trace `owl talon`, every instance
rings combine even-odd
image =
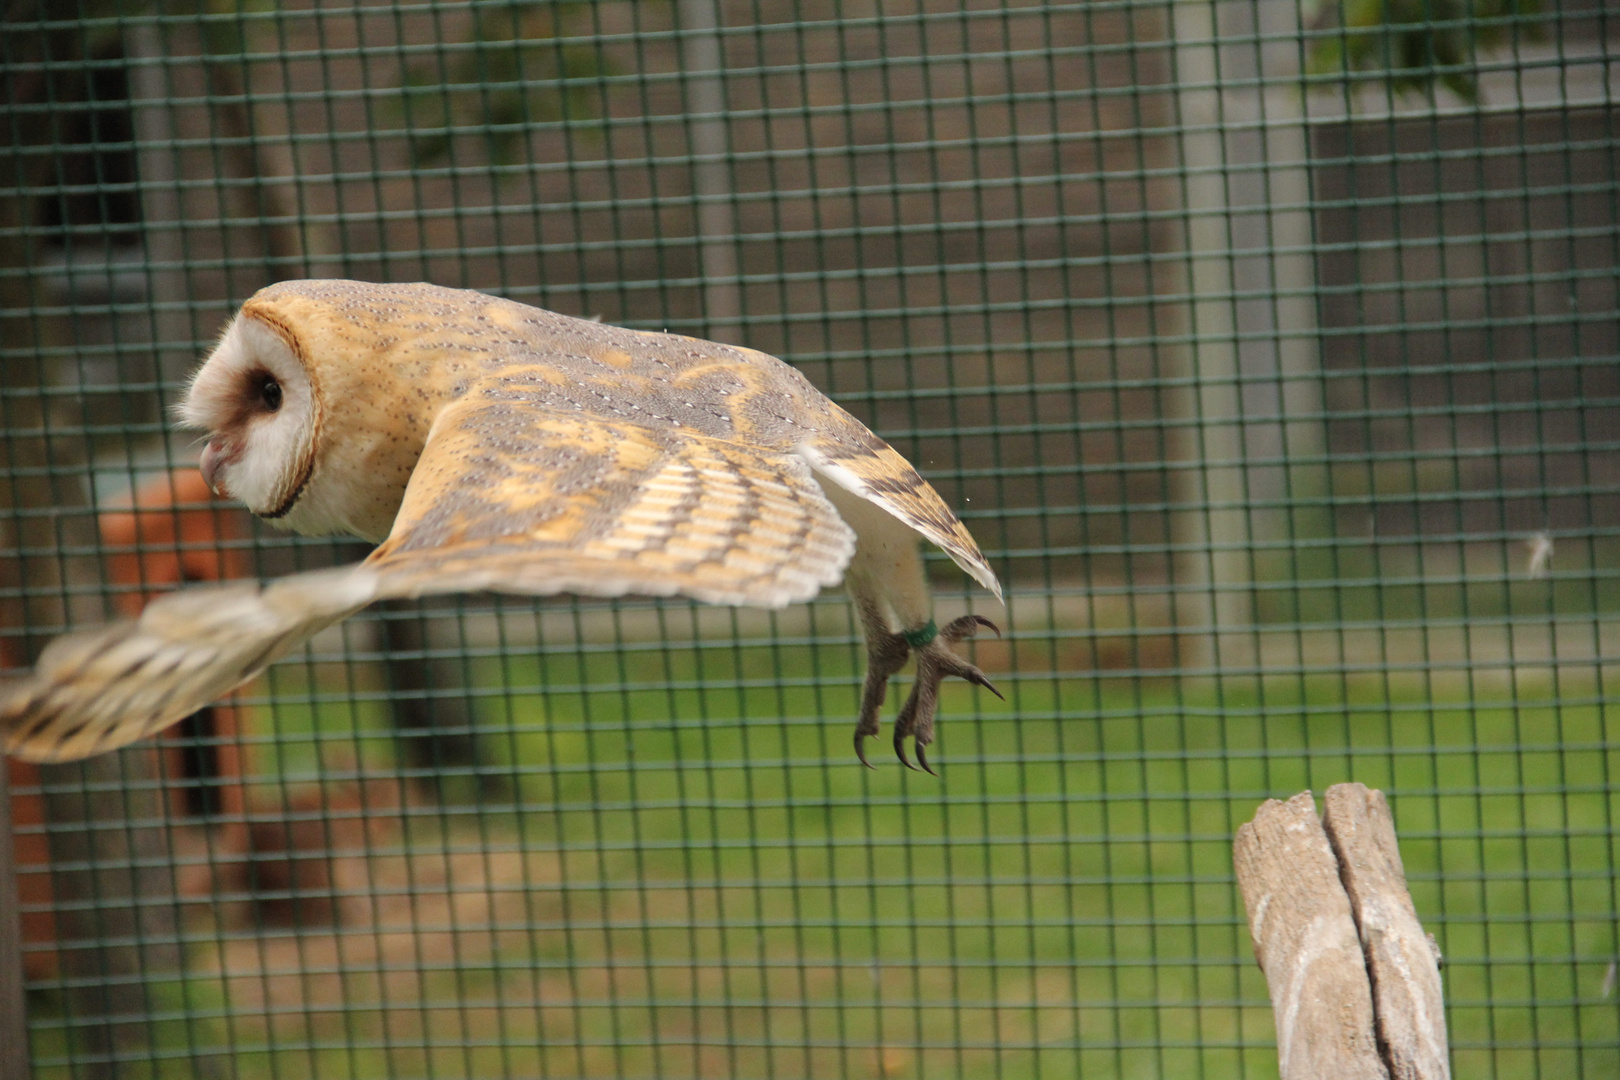
[[[907,757],[904,747],[904,741],[906,734],[897,722],[893,743],[896,754],[899,760],[909,771],[920,771]],[[919,757],[922,752],[919,746]]]
[[[1002,635],[997,625],[987,618],[977,615],[967,615],[954,620],[941,630],[939,636],[952,645],[975,636],[980,627],[989,628],[999,639]]]
[[[886,698],[889,679],[901,670],[909,659],[911,648],[903,635],[886,631],[875,631],[870,627],[874,617],[869,622],[867,633],[868,670],[865,679],[859,716],[854,736],[855,753],[859,760],[870,768],[877,768],[870,764],[864,752],[864,738],[879,736],[881,729],[881,711]]]
[[[965,670],[952,673],[988,691],[1001,700],[1006,701],[1004,696],[988,679],[978,668],[966,664]]]
[[[872,765],[865,755],[864,748],[864,739],[870,736],[867,733],[857,729],[854,738],[854,748],[856,755],[862,764],[871,769],[876,770],[876,766]]]
[[[917,673],[912,690],[895,723],[895,742],[897,755],[908,768],[914,768],[902,750],[902,740],[908,736],[914,737],[917,760],[922,771],[938,776],[927,761],[925,747],[933,742],[935,716],[938,704],[938,688],[945,678],[954,676],[979,686],[1005,700],[980,669],[957,656],[947,646],[972,637],[981,626],[1000,632],[994,624],[981,616],[969,615],[955,620],[940,631],[937,638],[916,649]]]

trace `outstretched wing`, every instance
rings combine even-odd
[[[8,754],[33,762],[71,761],[117,748],[162,730],[239,686],[316,633],[369,604],[375,595],[375,576],[362,567],[293,575],[263,588],[246,582],[194,587],[161,597],[147,606],[140,617],[56,639],[43,651],[32,675],[9,687],[0,705],[0,723]]]
[[[391,535],[365,563],[377,574],[381,596],[484,590],[527,594],[682,595],[711,603],[776,607],[811,598],[823,587],[837,583],[854,550],[855,536],[824,497],[809,468],[797,455],[698,434],[686,426],[657,427],[566,413],[502,395],[464,397],[439,416],[409,484]]]

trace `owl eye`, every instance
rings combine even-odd
[[[278,411],[281,406],[283,397],[281,385],[273,375],[266,373],[260,376],[257,381],[257,390],[259,398],[265,409],[270,412]]]

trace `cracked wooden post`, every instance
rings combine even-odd
[[[1438,945],[1422,928],[1409,895],[1390,810],[1383,793],[1360,784],[1340,784],[1329,788],[1324,803],[1324,828],[1337,857],[1340,872],[1360,934],[1372,987],[1379,1045],[1393,1080],[1449,1080],[1449,1060]]]
[[[1382,794],[1355,783],[1331,787],[1326,798],[1326,823],[1317,816],[1311,792],[1305,791],[1285,802],[1268,800],[1236,835],[1234,862],[1258,961],[1267,978],[1277,1026],[1279,1069],[1283,1080],[1450,1080],[1437,950],[1421,928],[1408,893],[1388,806]]]
[[[1337,861],[1317,815],[1312,794],[1307,790],[1285,802],[1269,799],[1237,834],[1233,859],[1246,908],[1257,959],[1266,976],[1276,1020],[1279,1066],[1281,1080],[1383,1080],[1388,1076],[1374,1039],[1371,989],[1350,902],[1339,878]]]

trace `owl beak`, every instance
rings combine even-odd
[[[216,495],[223,495],[216,478],[218,471],[224,460],[224,454],[218,442],[210,441],[206,445],[202,453],[199,466],[202,475],[208,487]]]

